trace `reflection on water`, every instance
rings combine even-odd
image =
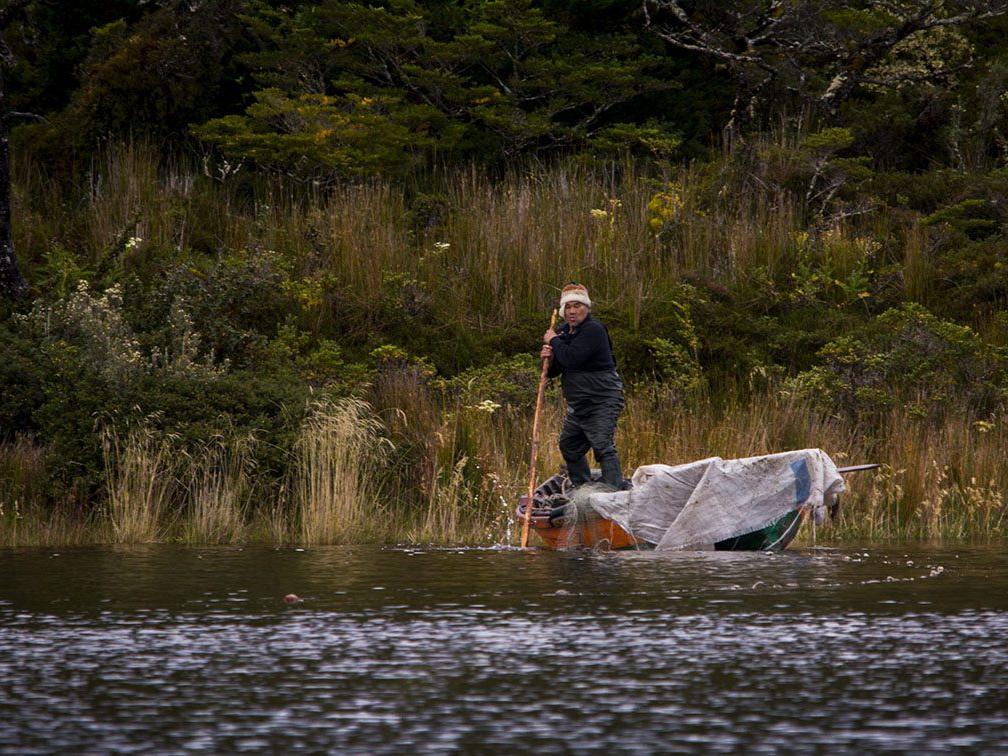
[[[615,748],[621,750],[1003,749],[1008,742],[1008,562],[999,549],[925,551],[858,549],[779,554],[531,553],[517,551],[332,548],[306,550],[157,548],[0,551],[0,751],[239,750],[329,749],[362,751]],[[293,591],[306,601],[288,607],[281,599]]]

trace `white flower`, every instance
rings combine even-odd
[[[471,409],[489,414],[492,414],[495,410],[499,409],[501,405],[489,399],[487,399],[472,407]]]

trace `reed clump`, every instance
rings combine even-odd
[[[133,544],[157,541],[166,534],[162,519],[168,514],[175,467],[171,454],[173,438],[157,432],[148,425],[129,430],[124,437],[112,427],[103,430],[103,455],[105,468],[108,518],[111,525],[112,540],[116,543]]]
[[[425,482],[416,526],[410,530],[409,540],[424,543],[450,543],[492,544],[508,540],[514,506],[527,478],[528,452],[513,436],[525,430],[524,414],[516,421],[490,401],[475,405],[452,404],[434,443],[426,452],[428,476]],[[525,450],[525,460],[517,454]]]
[[[388,531],[387,511],[380,495],[381,467],[387,455],[387,445],[380,434],[381,426],[367,403],[357,399],[345,399],[338,402],[320,404],[313,408],[303,427],[297,442],[291,495],[300,542],[310,545],[340,543]]]
[[[232,439],[219,436],[201,444],[192,452],[186,453],[184,461],[185,490],[187,502],[187,517],[182,529],[182,538],[186,543],[235,544],[247,540],[247,514],[253,489],[254,456],[252,452],[254,437],[249,436]]]

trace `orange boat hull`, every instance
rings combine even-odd
[[[639,542],[613,521],[606,519],[592,519],[573,529],[565,527],[550,527],[546,522],[532,518],[531,529],[548,549],[561,550],[573,547],[583,547],[615,550],[640,547],[651,548],[649,544]]]

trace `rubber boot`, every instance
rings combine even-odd
[[[614,490],[622,490],[624,481],[618,456],[614,450],[611,454],[607,454],[600,460],[601,472],[601,481],[606,484],[613,487]]]
[[[568,474],[572,487],[577,487],[591,481],[591,475],[589,465],[585,456],[582,456],[574,460],[566,459]]]

